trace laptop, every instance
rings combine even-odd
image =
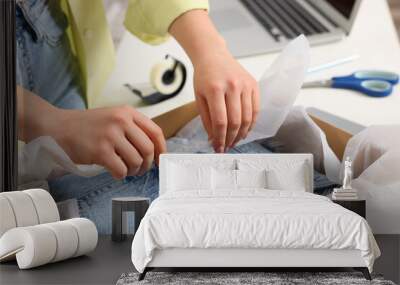
[[[210,16],[221,34],[225,39],[228,46],[235,57],[242,57],[278,51],[282,49],[288,42],[301,34],[305,35],[312,45],[322,44],[340,40],[350,33],[353,24],[360,7],[361,0],[210,0]]]

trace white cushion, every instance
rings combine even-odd
[[[77,218],[68,220],[45,224],[25,227],[18,227],[7,231],[0,239],[0,261],[12,259],[16,257],[17,262],[20,269],[26,269],[36,267],[47,263],[54,262],[73,257],[85,254],[91,251],[96,247],[98,237],[96,227],[90,220],[82,218]]]
[[[78,235],[78,246],[75,253],[73,257],[76,257],[87,253],[95,249],[98,240],[98,236],[97,229],[94,223],[88,219],[80,218],[72,218],[74,219],[65,220],[65,222],[70,224],[76,231]]]
[[[49,262],[55,262],[63,260],[74,256],[77,251],[79,240],[78,232],[74,229],[72,229],[70,223],[62,222],[52,223],[44,224],[43,226],[48,228],[51,230],[51,234],[55,236],[57,242],[57,246],[55,256]]]
[[[29,195],[32,200],[35,207],[36,212],[38,216],[38,220],[39,224],[54,222],[60,220],[58,209],[56,204],[50,193],[44,190],[40,189],[29,189],[22,192]]]
[[[29,189],[31,190],[4,192],[0,193],[0,237],[8,230],[15,227],[28,226],[44,223],[59,221],[59,213],[55,202],[50,194],[46,191],[42,189]]]
[[[16,222],[12,207],[11,206],[10,202],[4,196],[0,194],[0,237],[8,230],[17,227]]]
[[[219,169],[213,168],[212,171],[212,186],[213,190],[227,190],[229,191],[236,190],[236,170],[226,169]]]
[[[213,168],[212,172],[212,176],[213,190],[221,190],[232,191],[237,190],[243,188],[267,188],[267,181],[266,170],[260,170],[262,171],[254,170],[237,170],[221,169],[217,169]]]
[[[30,268],[42,265],[50,262],[54,262],[85,254],[91,251],[96,247],[98,237],[97,230],[94,224],[89,220],[81,218],[59,221],[59,215],[57,207],[52,197],[47,191],[40,189],[31,189],[31,190],[7,192],[0,193],[0,262],[3,261],[17,259],[18,266],[22,269]]]
[[[39,222],[38,216],[33,202],[29,195],[28,195],[22,191],[15,191],[11,192],[4,192],[0,194],[7,199],[11,206],[14,214],[17,227],[25,226],[29,226],[38,224]]]
[[[265,169],[267,172],[268,189],[275,190],[300,191],[307,191],[311,182],[313,181],[309,181],[310,174],[305,161],[303,160],[281,159],[277,158],[277,159],[266,161],[258,159],[248,160],[250,159],[242,159],[238,160],[238,166],[239,170],[256,170]]]
[[[207,189],[211,189],[211,167],[205,166],[194,166],[188,167],[188,166],[175,163],[168,163],[168,170],[167,187],[168,191],[178,191]]]
[[[265,169],[260,171],[254,170],[236,170],[236,174],[237,188],[268,188],[266,171]]]
[[[271,169],[267,171],[268,189],[277,190],[300,191],[306,191],[306,185],[308,185],[306,172],[304,163],[293,164],[291,168],[276,169]]]

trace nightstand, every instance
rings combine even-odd
[[[361,217],[366,218],[366,200],[334,200],[332,199],[333,202],[340,205],[345,208],[356,213],[361,216]]]
[[[112,198],[112,240],[118,242],[124,241],[127,237],[126,233],[127,231],[127,221],[126,217],[125,212],[134,212],[135,216],[135,227],[133,235],[134,235],[137,229],[149,206],[150,202],[150,198],[140,197],[122,197],[118,198]]]

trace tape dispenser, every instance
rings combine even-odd
[[[134,87],[128,83],[124,85],[134,94],[141,98],[145,104],[152,105],[174,97],[182,90],[185,84],[187,76],[186,68],[183,63],[170,55],[166,55],[163,61],[153,66],[150,75],[150,84],[138,85]]]

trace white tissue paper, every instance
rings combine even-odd
[[[293,105],[304,81],[310,61],[310,48],[307,40],[304,36],[300,36],[288,44],[279,56],[267,70],[261,78],[259,82],[260,96],[260,112],[253,130],[249,133],[247,138],[239,142],[238,145],[247,143],[255,140],[274,136],[282,124]],[[207,140],[207,135],[203,126],[200,122],[200,117],[197,117],[180,130],[172,140],[169,140],[168,151],[175,152],[186,152],[193,151],[194,147],[200,150],[211,152],[212,148]],[[179,145],[179,150],[173,147]]]
[[[361,199],[366,199],[367,204],[366,211],[367,219],[375,235],[376,234],[400,234],[400,150],[398,146],[400,145],[400,125],[391,125],[387,126],[372,126],[367,128],[350,139],[345,150],[344,157],[350,157],[353,162],[353,173],[354,179],[352,183],[352,187],[358,190],[358,194]]]
[[[263,75],[259,82],[261,109],[256,124],[246,139],[239,142],[242,144],[258,139],[270,137],[274,136],[284,121],[287,115],[291,109],[299,93],[305,78],[310,61],[310,48],[307,40],[303,35],[290,42],[271,66]]]
[[[69,172],[81,176],[85,176],[87,177],[96,175],[104,171],[104,168],[97,165],[79,165],[75,164],[51,136],[43,136],[37,138],[29,143],[24,145],[23,147],[18,147],[18,176],[19,184],[23,184],[32,181],[45,180],[50,178],[53,176],[59,176]]]

